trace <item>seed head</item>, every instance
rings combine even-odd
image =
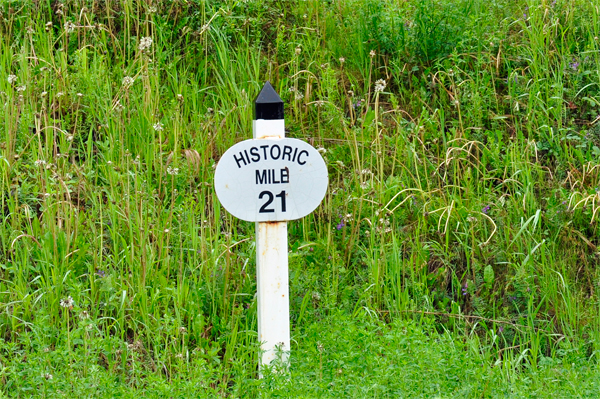
[[[70,296],[66,297],[68,298],[62,299],[60,301],[60,306],[64,308],[67,308],[72,309],[74,305],[74,301],[72,297]]]
[[[132,86],[135,80],[135,79],[129,76],[125,76],[122,80],[122,84],[123,88],[127,90],[128,89]]]
[[[380,79],[375,82],[375,87],[374,89],[375,93],[381,93],[386,87],[386,81],[382,79]]]
[[[170,175],[178,175],[179,173],[179,168],[175,168],[169,167],[167,169],[167,173]],[[168,229],[167,231],[164,232],[168,232]]]
[[[151,47],[153,40],[151,37],[142,37],[139,44],[139,50],[143,52]]]
[[[67,21],[66,23],[65,21],[64,28],[66,33],[70,33],[74,31],[76,27],[76,26],[73,22],[69,21]]]

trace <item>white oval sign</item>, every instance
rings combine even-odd
[[[229,148],[221,158],[215,170],[215,188],[217,196],[224,208],[234,216],[242,220],[259,222],[295,220],[303,217],[314,211],[324,197],[328,186],[328,174],[326,164],[317,150],[306,142],[290,138],[280,139],[252,139],[241,142]]]

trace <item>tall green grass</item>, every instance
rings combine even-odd
[[[330,188],[322,205],[311,216],[289,224],[292,325],[299,354],[318,341],[313,329],[326,327],[333,316],[349,317],[360,325],[421,322],[471,348],[495,379],[488,392],[526,376],[540,382],[558,365],[594,368],[600,344],[600,321],[598,317],[600,185],[599,7],[589,1],[491,1],[269,1],[197,0],[185,2],[91,1],[21,1],[0,2],[1,195],[3,222],[0,226],[0,376],[6,396],[27,397],[42,386],[47,397],[66,388],[48,375],[86,381],[80,392],[115,382],[127,392],[159,386],[244,396],[243,387],[255,384],[257,358],[253,228],[222,210],[212,188],[213,169],[221,154],[232,144],[250,137],[253,102],[264,81],[269,79],[286,103],[287,134],[323,148],[330,175]],[[368,390],[345,395],[385,395],[386,390]],[[571,382],[588,372],[568,374]],[[322,366],[323,355],[308,358]]]

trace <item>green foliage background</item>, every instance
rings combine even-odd
[[[598,397],[597,355],[600,348],[599,289],[600,145],[600,99],[599,6],[595,1],[297,0],[49,1],[4,0],[0,2],[0,181],[2,216],[0,247],[0,393],[8,397],[118,396],[245,397],[541,397]],[[215,163],[228,147],[250,137],[254,97],[268,79],[286,102],[286,133],[324,149],[331,183],[324,202],[311,216],[289,223],[293,357],[289,374],[257,375],[254,225],[231,218],[219,205],[212,186]]]

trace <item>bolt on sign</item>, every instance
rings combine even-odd
[[[258,301],[258,332],[262,353],[260,361],[261,367],[270,364],[280,352],[284,364],[287,363],[290,347],[287,221],[299,219],[309,214],[316,209],[324,197],[328,187],[328,174],[326,164],[318,151],[303,140],[285,138],[284,103],[268,81],[266,82],[255,102],[255,119],[253,123],[253,139],[243,141],[229,148],[222,156],[216,168],[214,181],[216,194],[223,207],[234,216],[242,220],[256,222],[257,281]]]

